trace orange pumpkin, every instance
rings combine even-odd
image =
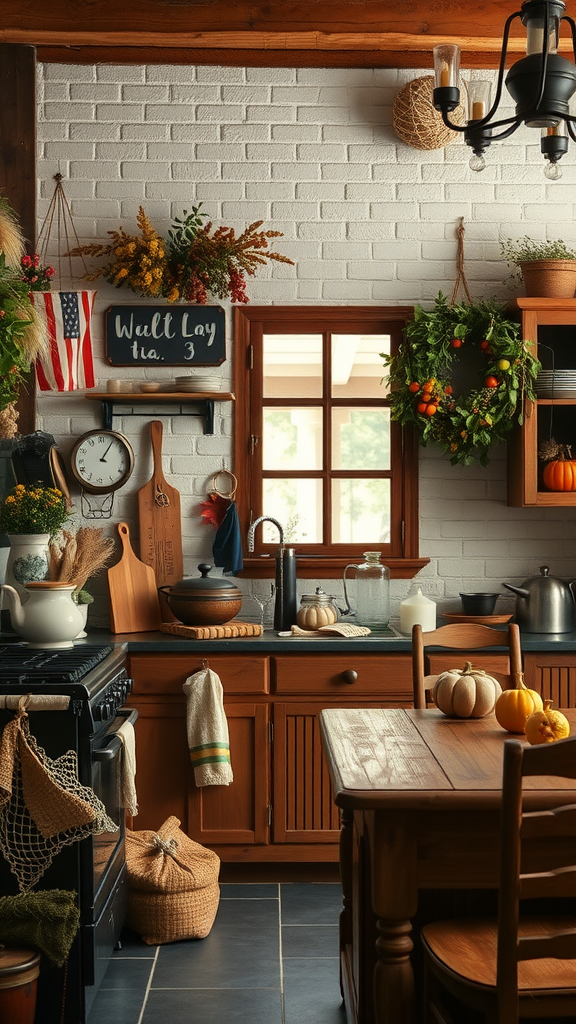
[[[525,734],[529,743],[533,745],[552,742],[566,738],[570,735],[570,724],[564,715],[559,711],[551,708],[552,701],[547,699],[544,703],[543,711],[537,711],[528,717],[525,726]]]
[[[536,711],[541,711],[543,707],[542,697],[535,691],[526,687],[523,681],[523,672],[517,673],[515,687],[504,691],[497,699],[494,710],[497,721],[506,730],[513,733],[523,733],[527,718]]]
[[[564,450],[559,453],[559,457],[553,460],[546,465],[543,472],[543,481],[545,485],[549,490],[559,492],[569,492],[576,491],[576,461],[571,458],[571,451],[568,445]]]

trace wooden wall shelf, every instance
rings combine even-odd
[[[235,395],[231,393],[213,392],[152,392],[148,393],[130,392],[123,393],[115,392],[91,392],[85,394],[85,398],[102,403],[103,429],[112,429],[114,413],[114,406],[119,404],[137,406],[145,403],[155,405],[163,404],[180,405],[180,410],[182,414],[204,416],[204,434],[214,434],[214,401],[235,401]],[[183,406],[194,404],[201,406],[201,412],[184,410]],[[146,413],[133,410],[129,412],[124,412],[123,415],[146,415]]]

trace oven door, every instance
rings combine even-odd
[[[116,732],[125,721],[134,725],[138,716],[137,709],[123,708],[118,711],[114,720],[93,737],[91,756],[91,787],[102,802],[110,819],[118,826],[118,830],[93,836],[92,845],[93,920],[97,918],[113,887],[121,865],[124,861],[125,813],[122,796],[123,744]]]

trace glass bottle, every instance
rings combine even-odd
[[[365,562],[360,565],[348,564],[345,568],[343,577],[345,598],[347,606],[346,613],[352,612],[346,589],[346,575],[349,568],[356,568],[356,606],[355,610],[356,624],[368,627],[373,630],[383,629],[388,625],[390,617],[390,572],[387,566],[381,563],[381,551],[369,551],[363,553]]]

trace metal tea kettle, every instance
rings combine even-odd
[[[539,566],[540,574],[525,581],[520,588],[507,582],[501,585],[516,594],[515,620],[522,631],[532,633],[564,633],[573,631],[575,627],[575,600],[572,588],[576,580],[569,584],[560,579],[549,576],[549,566]]]

